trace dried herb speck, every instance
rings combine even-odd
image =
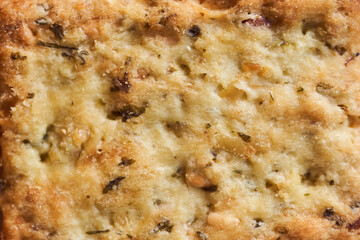
[[[242,140],[248,143],[251,141],[251,136],[248,135],[241,132],[238,132],[238,136],[241,137]]]
[[[254,227],[257,228],[261,227],[263,224],[263,220],[259,218],[255,218],[257,219],[254,219],[256,223]]]
[[[197,231],[196,234],[200,240],[207,240],[207,238],[206,234],[202,233],[204,232]]]
[[[130,91],[131,85],[128,78],[128,72],[125,72],[122,78],[113,78],[112,80],[113,86],[111,88],[111,92],[120,92],[129,93]]]
[[[107,233],[111,231],[108,229],[104,230],[101,230],[87,231],[86,234],[91,235],[96,234]]]
[[[113,111],[110,113],[116,117],[121,117],[123,122],[125,122],[130,119],[134,117],[137,117],[144,113],[145,113],[145,107],[140,107],[132,105],[127,105],[117,111]]]
[[[105,194],[112,190],[113,190],[118,187],[118,186],[123,179],[125,179],[125,177],[121,176],[119,177],[118,177],[112,180],[107,184],[103,190],[104,195]]]
[[[207,123],[205,127],[207,129],[211,128],[212,127],[210,123]]]
[[[156,233],[160,231],[164,231],[164,230],[170,233],[171,232],[174,225],[172,225],[170,224],[170,220],[166,220],[168,219],[164,220],[158,223],[156,227],[152,230],[151,229],[151,233]]]
[[[119,166],[123,166],[121,167],[125,166],[128,166],[133,164],[134,162],[135,164],[135,160],[125,157],[123,157],[122,156],[121,161],[118,165]]]
[[[30,99],[34,98],[35,94],[36,93],[28,93],[26,98]]]
[[[19,53],[21,52],[17,52],[15,53],[11,53],[11,59],[16,60],[23,60],[27,59],[27,56],[23,56]]]
[[[188,31],[188,35],[191,37],[198,37],[200,35],[201,31],[201,30],[197,25],[193,25]]]
[[[46,19],[44,18],[40,18],[36,20],[35,19],[35,23],[39,25],[47,25],[48,23]]]
[[[334,50],[338,52],[341,57],[347,50],[346,49],[346,48],[340,45],[336,45],[334,48]]]
[[[58,49],[74,50],[78,50],[78,48],[77,47],[62,45],[55,43],[50,42],[46,42],[39,40],[38,39],[37,44],[38,46],[51,48]]]
[[[297,92],[303,92],[304,90],[304,88],[303,87],[299,87],[297,90]]]
[[[54,34],[57,39],[62,40],[64,38],[64,34],[63,27],[61,25],[57,24],[52,24],[51,26],[50,24],[50,29]]]

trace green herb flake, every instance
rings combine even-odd
[[[238,136],[242,138],[242,140],[248,143],[251,141],[251,136],[248,135],[241,132],[238,132]]]
[[[121,181],[125,179],[125,177],[121,176],[119,177],[118,177],[112,180],[107,184],[103,190],[104,195],[105,194],[117,188]]]

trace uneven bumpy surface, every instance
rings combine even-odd
[[[2,178],[1,184],[2,240],[62,239],[67,240],[98,239],[196,239],[337,240],[360,239],[360,55],[360,6],[358,1],[311,0],[237,0],[0,0],[0,107]]]

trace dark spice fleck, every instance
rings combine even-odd
[[[86,234],[91,235],[96,234],[107,233],[111,231],[108,229],[104,230],[101,230],[87,231]]]
[[[179,167],[176,171],[176,172],[171,175],[171,177],[179,179],[185,176],[185,171],[184,167]]]
[[[297,90],[297,92],[303,92],[304,90],[304,88],[303,87],[299,87]]]
[[[134,117],[137,117],[144,113],[145,113],[145,107],[140,107],[132,105],[126,105],[118,111],[114,111],[110,112],[116,117],[121,117],[123,122],[125,122],[130,119]]]
[[[22,142],[25,144],[30,144],[30,141],[28,139],[24,139]]]
[[[263,26],[267,26],[269,25],[269,21],[265,18],[261,16],[258,17],[254,19],[251,18],[243,20],[242,23],[242,24],[246,24],[256,27]]]
[[[79,52],[77,52],[77,55],[80,60],[80,65],[84,65],[86,62],[83,56],[85,55],[89,55],[89,53],[87,51],[83,50]]]
[[[11,53],[11,59],[16,60],[23,60],[27,59],[27,56],[23,56],[19,53],[21,52],[17,52],[15,53]]]
[[[272,101],[276,101],[275,100],[271,92],[269,92],[270,97]]]
[[[217,185],[212,185],[210,186],[201,188],[203,189],[203,190],[211,193],[216,192],[218,188]]]
[[[38,46],[52,48],[59,49],[74,50],[78,50],[78,48],[77,47],[62,45],[56,43],[46,42],[39,40],[38,39],[37,44]]]
[[[28,93],[26,98],[30,99],[34,98],[35,94],[36,93]]]
[[[349,206],[352,208],[350,209],[359,208],[360,206],[360,201],[355,201],[353,205]]]
[[[154,205],[159,205],[163,202],[159,199],[157,199],[154,201]]]
[[[164,230],[170,233],[171,232],[174,225],[172,225],[170,224],[170,220],[166,220],[168,219],[164,220],[158,223],[156,227],[151,231],[152,234],[156,233],[160,231],[164,231]]]
[[[113,78],[112,80],[113,86],[111,88],[111,92],[120,92],[129,93],[130,91],[131,85],[128,78],[128,72],[125,72],[122,78]]]
[[[129,239],[133,239],[133,236],[129,234],[126,234]]]
[[[121,161],[118,165],[119,166],[128,166],[133,164],[134,162],[135,164],[135,160],[125,157],[123,157],[122,156]]]
[[[354,222],[355,223],[349,224],[347,226],[348,230],[356,230],[360,229],[360,218],[358,219]]]
[[[40,154],[40,161],[42,162],[46,162],[49,157],[49,153],[47,152]]]
[[[340,45],[336,45],[334,48],[334,50],[338,52],[341,57],[346,51],[347,51],[345,47],[344,49],[344,47]]]
[[[329,183],[331,186],[334,185],[335,181],[334,183],[334,180],[330,180]]]
[[[242,174],[242,170],[234,170],[233,172],[237,174]]]
[[[206,234],[202,233],[204,232],[197,231],[196,234],[200,240],[207,240],[207,238]]]
[[[118,188],[117,187],[124,178],[125,180],[125,177],[121,176],[119,177],[118,177],[112,180],[107,184],[103,190],[104,195],[105,194],[112,190],[114,190],[114,188]]]
[[[193,25],[188,31],[188,35],[191,37],[198,37],[200,35],[201,31],[201,30],[197,25]]]
[[[332,207],[328,207],[330,208],[325,208],[327,209],[323,212],[322,216],[325,218],[328,218],[333,216],[335,212],[334,208]]]
[[[238,136],[242,138],[242,140],[248,143],[251,141],[251,136],[245,134],[240,132],[238,132]]]
[[[62,40],[64,38],[64,34],[63,27],[61,25],[57,24],[52,24],[51,26],[50,24],[50,29],[54,34],[57,39]]]
[[[263,224],[263,220],[259,218],[255,218],[257,219],[254,219],[256,223],[254,227],[257,228],[261,227]]]
[[[210,123],[207,123],[205,127],[207,129],[211,128],[212,127]]]
[[[40,18],[36,20],[35,19],[35,23],[39,25],[47,25],[48,23],[46,19],[44,18]]]

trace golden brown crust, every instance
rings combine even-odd
[[[360,65],[358,57],[360,50],[360,3],[355,0],[346,1],[202,0],[106,0],[97,1],[79,0],[1,0],[0,8],[0,107],[2,179],[1,210],[3,215],[2,240],[31,239],[271,239],[294,240],[360,239],[360,140]]]

